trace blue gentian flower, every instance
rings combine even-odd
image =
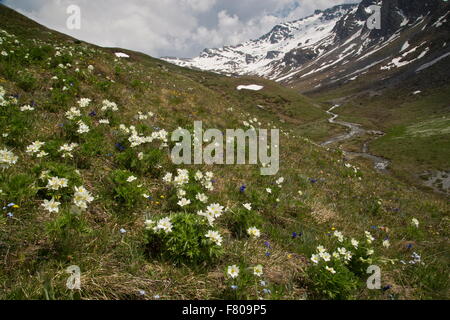
[[[297,238],[298,234],[295,232],[292,233],[292,238],[295,239]]]
[[[90,114],[89,112],[89,116],[94,117],[98,114],[94,111],[93,110]]]
[[[242,193],[245,192],[246,188],[245,184],[244,186],[243,184],[240,188],[240,192]]]
[[[384,291],[386,291],[392,288],[392,286],[390,285],[388,285],[384,287],[381,289]]]
[[[126,148],[122,145],[120,143],[116,143],[115,146],[119,151],[124,151]]]
[[[266,252],[265,256],[266,255],[268,257],[270,257],[271,253],[270,252]]]

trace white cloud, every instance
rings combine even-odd
[[[232,45],[261,36],[279,22],[297,19],[311,13],[316,9],[324,9],[341,3],[358,2],[357,0],[198,0],[72,0],[4,0],[5,4],[46,26],[80,39],[103,46],[120,47],[144,52],[156,57],[166,55],[182,57],[195,56],[204,48]],[[82,15],[81,30],[69,30],[66,26],[67,15],[66,10],[71,3],[80,6]]]

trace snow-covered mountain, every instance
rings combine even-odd
[[[273,77],[279,74],[280,66],[289,65],[291,59],[293,63],[295,57],[286,57],[295,49],[302,49],[311,53],[304,58],[308,60],[324,53],[327,38],[332,45],[334,27],[339,20],[351,10],[358,7],[355,5],[341,5],[325,11],[317,11],[311,16],[295,21],[277,25],[268,33],[258,39],[248,41],[242,44],[215,49],[205,49],[198,58],[188,59],[165,58],[164,60],[183,66],[229,74],[255,74],[260,76]],[[303,61],[295,61],[296,64]]]
[[[403,67],[416,67],[415,71],[419,72],[450,57],[450,5],[444,0],[364,0],[359,4],[340,5],[323,11],[317,11],[311,16],[295,21],[277,25],[270,32],[255,40],[248,41],[242,44],[215,49],[205,49],[200,56],[190,59],[165,58],[166,61],[182,66],[232,75],[257,75],[288,84],[295,84],[307,89],[353,81],[362,75],[371,72],[391,74]],[[369,29],[367,22],[374,12],[369,9],[373,5],[381,5],[381,29]]]

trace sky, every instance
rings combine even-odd
[[[36,21],[50,28],[88,42],[107,47],[118,47],[143,52],[155,57],[169,56],[190,58],[198,55],[205,48],[214,48],[226,45],[235,45],[261,36],[270,31],[277,23],[299,19],[312,13],[317,9],[325,9],[339,4],[361,2],[357,0],[124,0],[0,0],[0,2],[14,9]],[[80,29],[69,29],[66,23],[71,14],[66,11],[71,4],[80,7]]]

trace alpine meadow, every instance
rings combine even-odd
[[[196,58],[155,58],[129,49],[100,47],[50,29],[0,3],[0,300],[449,300],[450,126],[450,3],[440,0],[364,0],[355,4],[342,4],[294,21],[278,24],[265,36],[236,45],[206,50]],[[380,28],[369,28],[367,21],[375,16],[368,8],[377,4],[380,9]],[[217,312],[204,306],[204,313]],[[181,158],[174,162],[174,152]]]

